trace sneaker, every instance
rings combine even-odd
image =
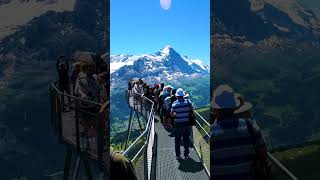
[[[185,159],[191,158],[190,157],[190,153],[186,156],[185,154]]]
[[[176,159],[179,160],[182,158],[180,156],[176,156]]]

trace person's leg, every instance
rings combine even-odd
[[[167,127],[167,122],[166,111],[167,110],[163,109],[163,118],[164,126]]]
[[[165,125],[168,129],[169,127],[168,122],[169,120],[167,116],[167,112],[165,115]]]
[[[163,113],[160,108],[159,112],[160,116],[159,114],[160,118],[160,121],[163,125],[164,122],[163,117]]]
[[[171,118],[171,126],[174,131],[174,126],[175,122],[174,124],[174,118]]]
[[[183,129],[183,140],[185,152],[184,150],[184,156],[187,157],[189,155],[190,151],[189,152],[190,142],[191,144],[190,140],[191,130],[192,130],[190,126],[184,126]]]
[[[172,128],[171,123],[171,119],[169,114],[167,114],[167,125],[170,130]]]
[[[181,154],[180,149],[181,133],[181,128],[178,126],[176,126],[175,131],[175,147],[176,157],[180,157],[180,152]]]

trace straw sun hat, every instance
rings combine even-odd
[[[246,102],[244,98],[241,94],[237,93],[235,93],[235,98],[239,100],[240,101],[240,105],[238,107],[234,112],[235,114],[239,114],[247,111],[251,109],[252,109],[252,104],[250,102]]]

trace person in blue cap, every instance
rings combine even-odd
[[[191,137],[192,127],[189,118],[189,112],[194,110],[193,109],[192,104],[190,100],[185,98],[184,99],[185,93],[182,88],[178,88],[175,95],[177,99],[172,105],[171,111],[171,115],[174,119],[175,123],[175,145],[176,159],[179,160],[181,159],[180,154],[181,154],[180,149],[181,137],[183,140],[184,147],[185,151],[184,152],[184,156],[186,159],[190,157],[190,153],[189,149],[191,142],[190,135]]]

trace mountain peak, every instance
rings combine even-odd
[[[111,71],[111,76],[112,82],[116,82],[118,80],[123,80],[128,79],[134,77],[142,77],[152,79],[163,79],[170,80],[184,78],[192,78],[207,75],[209,75],[209,67],[199,60],[188,58],[183,57],[170,46],[166,46],[154,54],[146,54],[134,56],[127,57],[123,56],[111,56],[111,65],[110,63]]]
[[[173,46],[167,45],[160,51],[162,54],[170,54],[171,52],[175,52],[175,50],[171,47]]]

